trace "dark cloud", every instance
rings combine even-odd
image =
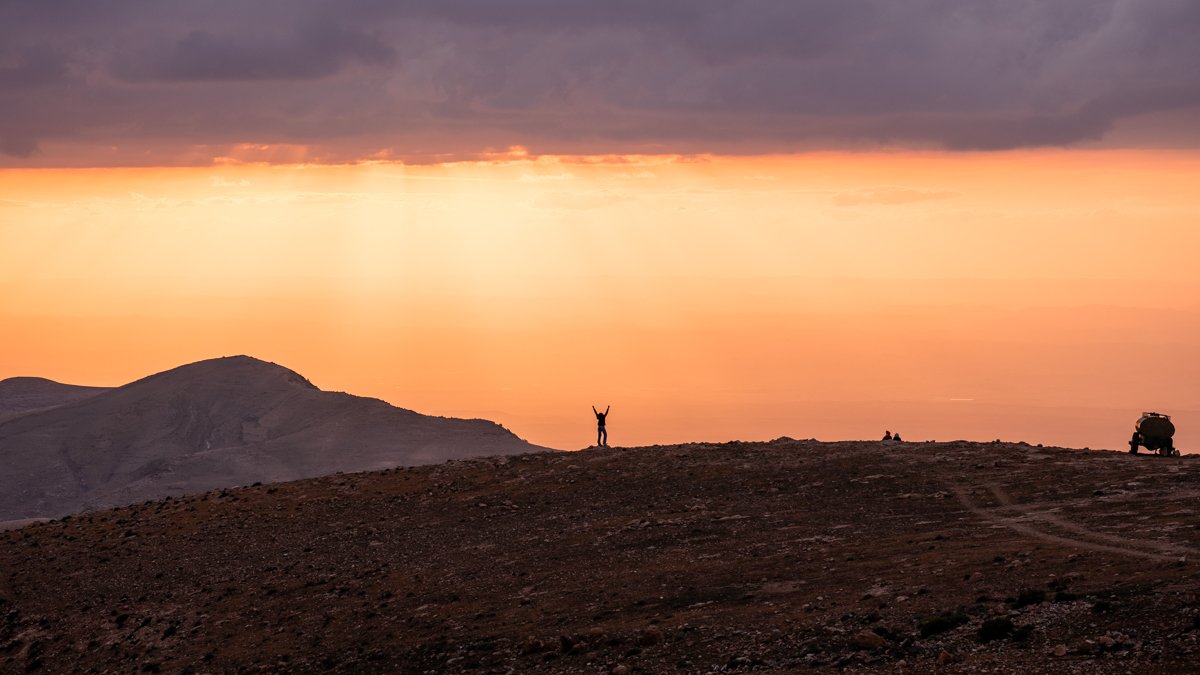
[[[524,144],[534,153],[748,153],[887,146],[979,150],[1103,143],[1114,133],[1170,113],[1175,120],[1200,119],[1200,4],[1190,0],[829,0],[798,2],[794,0],[497,0],[321,1],[317,0],[64,2],[0,1],[0,151],[17,165],[195,161],[245,143],[306,145],[310,159],[349,160],[378,155],[431,162]]]
[[[0,63],[0,91],[7,90],[11,91],[49,85],[63,82],[67,77],[67,60],[60,52],[44,44],[34,44],[24,48],[11,57],[8,64]]]
[[[178,40],[120,55],[114,62],[113,73],[122,79],[131,80],[201,82],[267,80],[312,79],[333,75],[354,61],[368,65],[393,65],[395,58],[395,51],[376,35],[365,31],[346,29],[335,24],[316,24],[283,36],[261,35],[215,35],[205,30],[192,30]]]
[[[28,136],[13,136],[0,139],[0,153],[18,158],[27,158],[32,156],[38,149],[36,140]]]

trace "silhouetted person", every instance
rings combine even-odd
[[[884,441],[888,441],[893,440],[893,437],[890,431],[891,430],[887,430],[882,440]]]
[[[899,433],[898,432],[894,434],[893,433],[892,440],[897,441],[902,441],[902,439]]]
[[[607,435],[605,427],[606,417],[609,412],[611,406],[606,407],[606,410],[602,413],[598,412],[594,406],[592,406],[593,411],[597,419],[598,430],[597,445],[603,446],[607,446]]]

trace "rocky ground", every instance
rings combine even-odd
[[[80,515],[0,533],[0,670],[58,672],[504,672],[595,673],[859,671],[1056,672],[1190,671],[1200,659],[1200,518],[1200,461],[995,443],[824,443],[783,439],[769,443],[704,444],[525,455],[251,487]]]

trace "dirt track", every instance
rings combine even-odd
[[[812,669],[1077,672],[1188,671],[1200,650],[1199,518],[1200,461],[1003,444],[825,443],[785,440],[764,444],[706,444],[527,455],[253,487],[78,516],[0,534],[0,669],[17,671],[244,670],[423,672],[783,672]]]

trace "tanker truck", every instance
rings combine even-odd
[[[1173,437],[1175,428],[1169,416],[1153,412],[1144,412],[1135,424],[1135,430],[1129,443],[1131,454],[1137,454],[1139,445],[1161,456],[1179,456],[1179,451],[1173,447]]]

